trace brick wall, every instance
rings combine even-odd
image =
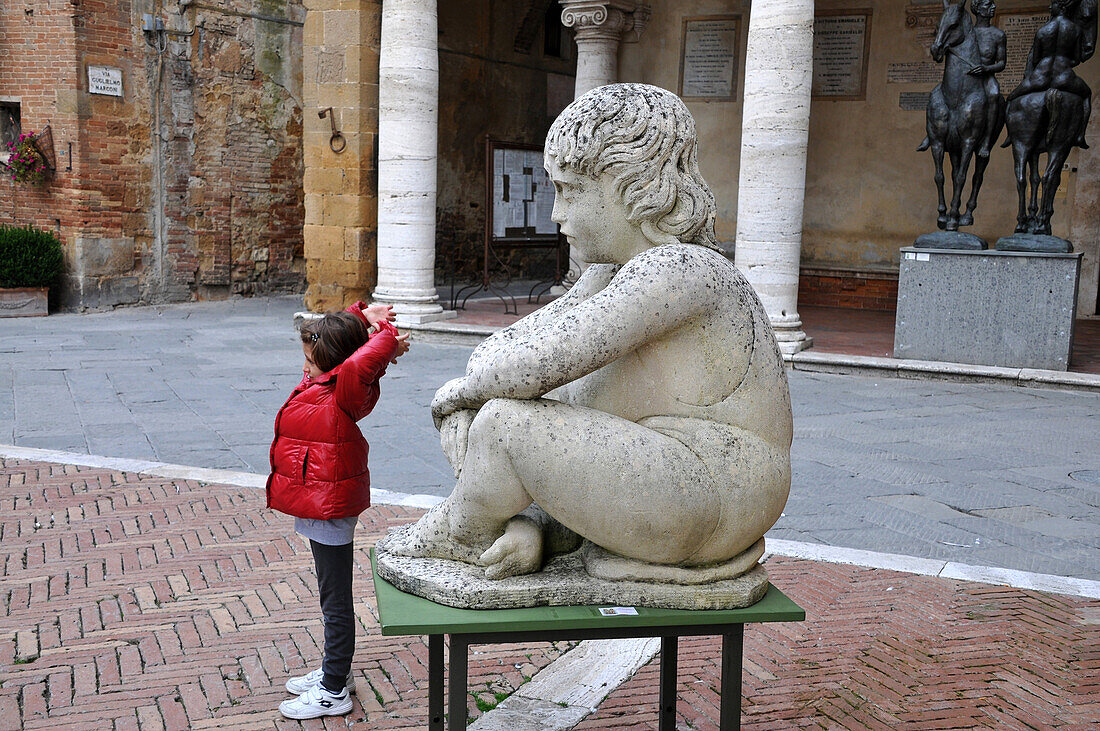
[[[75,34],[70,13],[42,0],[23,2],[0,2],[0,100],[20,103],[22,132],[39,132],[48,122],[51,126],[57,152],[66,152],[66,157],[58,157],[59,170],[50,186],[38,188],[14,183],[9,176],[0,175],[0,223],[32,224],[59,234],[65,241],[67,258],[71,257],[71,231],[76,219],[73,203],[79,194],[75,172],[68,172],[68,142],[76,140],[78,127],[75,105],[70,103],[71,97],[59,96],[58,90],[74,88],[76,83],[76,52]],[[52,292],[55,302],[58,293]]]
[[[811,306],[834,307],[886,311],[896,311],[898,282],[898,273],[831,269],[818,269],[802,268],[799,277],[798,306]]]
[[[255,7],[249,0],[195,4],[180,15],[175,6],[149,0],[83,0],[78,4],[53,0],[31,0],[18,4],[0,1],[0,99],[20,100],[24,130],[37,130],[50,119],[59,156],[59,171],[43,190],[0,182],[0,221],[49,227],[60,232],[66,251],[66,272],[60,304],[77,309],[257,293],[301,291],[304,278],[301,235],[302,215],[301,33],[304,11],[299,0],[266,0]],[[88,93],[87,66],[108,66],[123,71],[122,98]],[[139,28],[143,12],[157,13],[169,29],[195,33],[162,37],[159,54]],[[258,13],[283,23],[245,16]],[[65,170],[72,145],[72,171]]]

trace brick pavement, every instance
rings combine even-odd
[[[426,713],[426,643],[418,638],[384,638],[379,635],[366,550],[389,526],[418,518],[419,512],[382,506],[366,512],[359,534],[355,582],[359,628],[354,672],[359,686],[359,702],[346,719],[302,723],[283,720],[277,711],[286,677],[311,669],[319,663],[323,637],[308,546],[291,532],[291,520],[264,507],[263,491],[70,466],[2,460],[0,471],[0,560],[3,566],[0,593],[0,729],[138,729],[142,731],[220,728],[420,728]],[[567,649],[547,646],[494,646],[471,657],[470,686],[481,691],[509,692]],[[480,714],[471,697],[471,717]]]
[[[9,459],[0,462],[0,728],[126,729],[421,728],[426,710],[426,644],[418,638],[382,638],[378,631],[365,551],[389,526],[416,518],[417,510],[381,506],[368,511],[361,522],[356,581],[360,629],[354,668],[361,694],[348,717],[298,724],[277,716],[285,678],[316,665],[322,640],[308,548],[289,531],[289,519],[265,509],[261,490]],[[768,564],[774,581],[807,609],[806,623],[749,627],[746,639],[745,716],[747,728],[1087,728],[1100,722],[1100,602],[878,570],[774,558]],[[568,648],[537,645],[474,647],[469,683],[485,703],[509,692]],[[681,642],[680,721],[683,728],[716,728],[716,643],[704,638]],[[580,728],[656,728],[656,662],[617,689]],[[480,714],[471,696],[471,716]]]

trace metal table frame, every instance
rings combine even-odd
[[[444,725],[444,634],[428,635],[429,657],[429,731],[453,731],[465,729],[467,724],[468,668],[468,649],[470,645],[480,644],[602,639],[619,639],[639,637],[660,637],[659,731],[674,731],[676,727],[678,638],[684,636],[720,635],[722,639],[720,728],[724,731],[740,728],[743,637],[744,624],[738,623],[687,627],[615,628],[580,630],[556,630],[449,634],[450,658],[447,687],[447,723]]]

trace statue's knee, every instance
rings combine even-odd
[[[470,438],[475,439],[486,436],[492,436],[498,438],[502,435],[506,436],[523,423],[521,402],[516,400],[503,398],[495,398],[485,403],[479,410],[470,427]]]

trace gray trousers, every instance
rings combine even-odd
[[[342,545],[327,545],[311,540],[310,544],[314,558],[322,613],[324,620],[325,647],[322,668],[324,675],[322,682],[326,689],[335,692],[341,691],[346,685],[346,679],[350,672],[355,645],[355,622],[352,591],[353,542]]]

